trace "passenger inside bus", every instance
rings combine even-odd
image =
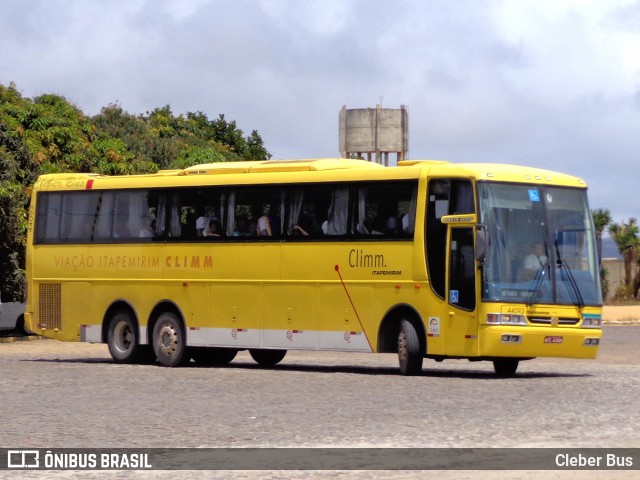
[[[531,253],[527,256],[524,259],[521,272],[519,276],[521,280],[529,280],[535,277],[536,273],[547,264],[547,257],[544,253],[544,247],[542,242],[536,241],[531,245]]]
[[[213,217],[212,220],[211,218],[207,227],[203,232],[203,236],[206,237],[220,237],[221,235],[221,229],[219,224],[217,218]]]
[[[383,230],[379,224],[380,223],[377,218],[375,219],[370,216],[367,216],[362,223],[358,224],[357,228],[357,232],[362,235],[382,235],[384,234]]]
[[[392,235],[396,235],[400,233],[399,228],[399,224],[398,217],[393,215],[387,219],[386,226],[386,230],[388,234]]]
[[[140,230],[139,235],[140,238],[150,238],[154,236],[154,232],[155,222],[149,217],[145,217],[142,221],[143,224]]]
[[[295,234],[305,236],[309,236],[309,233],[299,225],[298,226],[297,224],[292,227],[292,232]]]
[[[293,226],[291,230],[294,235],[298,235],[307,236],[318,233],[322,231],[316,227],[316,221],[309,215],[301,214],[298,223]]]
[[[204,236],[204,232],[207,227],[207,225],[209,222],[209,218],[205,216],[202,216],[197,218],[196,223],[196,232],[198,237],[200,237]]]
[[[116,223],[113,235],[114,238],[126,238],[130,236],[129,229],[127,223],[127,218],[123,216],[116,216]]]
[[[257,226],[256,230],[258,236],[272,236],[271,223],[269,217],[269,213],[270,209],[268,205],[265,205],[263,209],[262,216],[259,217],[257,221]]]
[[[247,218],[243,216],[238,217],[236,224],[236,228],[232,236],[241,237],[252,236],[249,228],[249,224]]]

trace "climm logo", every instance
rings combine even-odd
[[[212,256],[199,256],[167,256],[165,260],[165,266],[168,268],[212,268],[213,266]]]
[[[348,260],[349,266],[353,268],[370,268],[372,267],[377,268],[386,267],[383,254],[375,254],[367,253],[362,249],[351,249],[349,253]]]

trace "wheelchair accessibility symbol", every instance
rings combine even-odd
[[[459,300],[459,291],[457,290],[451,290],[449,296],[449,302],[452,304],[457,304]]]

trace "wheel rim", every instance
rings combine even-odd
[[[171,356],[175,355],[179,341],[179,333],[174,326],[169,324],[164,324],[159,332],[159,353],[164,355]]]
[[[114,330],[114,346],[119,352],[124,353],[130,351],[133,346],[134,336],[132,330],[127,322],[119,322],[116,326]]]

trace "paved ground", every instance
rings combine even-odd
[[[640,417],[636,414],[640,391],[640,326],[606,326],[598,360],[538,359],[522,363],[516,378],[495,378],[490,363],[471,363],[464,361],[426,362],[422,377],[401,377],[397,372],[397,358],[393,355],[290,352],[281,365],[272,369],[258,368],[245,351],[228,367],[168,369],[152,365],[123,366],[112,363],[105,345],[61,343],[53,340],[24,341],[0,344],[0,404],[3,415],[0,446],[11,448],[152,447],[516,447],[637,447],[640,443]],[[433,478],[479,478],[472,472],[234,472],[207,474],[216,478],[339,478]],[[480,477],[489,478],[603,478],[639,478],[636,472],[483,472]],[[90,478],[146,478],[143,472],[93,472]],[[201,478],[202,472],[170,472],[166,478]],[[23,478],[40,478],[35,472],[23,474]],[[55,478],[71,476],[71,472],[57,472]],[[163,472],[154,472],[154,476],[165,478]]]

